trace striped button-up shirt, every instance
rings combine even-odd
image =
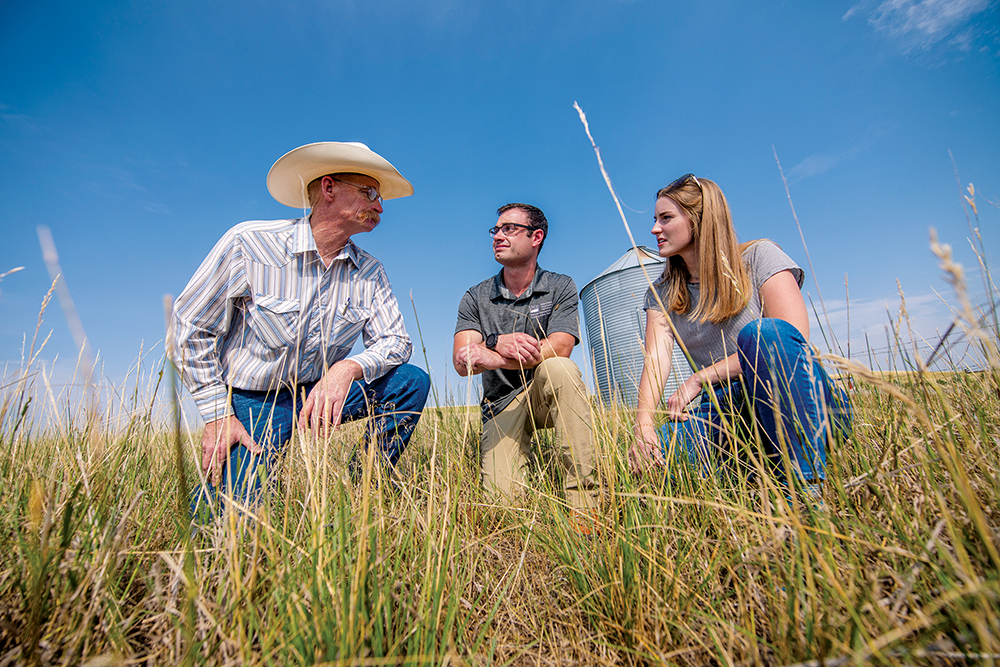
[[[175,303],[169,352],[206,423],[233,413],[227,401],[228,387],[260,391],[318,381],[329,366],[348,357],[360,365],[366,382],[372,382],[410,358],[412,345],[382,264],[350,241],[326,268],[318,252],[307,217],[299,220],[245,221],[228,231],[212,250]],[[349,357],[351,348],[360,333],[366,350]]]

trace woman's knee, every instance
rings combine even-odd
[[[744,326],[739,333],[737,338],[738,346],[744,351],[757,349],[759,347],[781,342],[792,341],[805,345],[805,341],[798,329],[787,321],[776,318],[762,318],[753,321]]]
[[[798,329],[787,321],[775,318],[762,318],[746,324],[738,334],[737,345],[741,355],[741,364],[751,363],[756,364],[758,360],[766,358],[780,358],[784,363],[800,358],[809,352],[808,343]]]

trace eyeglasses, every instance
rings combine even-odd
[[[500,233],[504,236],[508,237],[515,233],[517,229],[536,230],[538,227],[514,223],[506,223],[499,226],[495,226],[489,229],[489,235],[492,237]]]
[[[353,186],[371,202],[381,199],[378,189],[374,186],[367,186],[330,177],[332,181]]]
[[[671,190],[682,187],[689,179],[693,180],[700,190],[702,187],[700,182],[694,174],[689,173],[682,176],[671,183],[664,189]]]

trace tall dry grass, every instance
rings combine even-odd
[[[0,664],[356,664],[587,665],[994,664],[1000,657],[1000,370],[996,322],[963,305],[958,320],[979,347],[984,369],[929,373],[919,357],[881,374],[832,358],[851,376],[856,417],[853,436],[831,448],[822,508],[794,488],[778,487],[768,475],[705,478],[676,465],[667,474],[634,479],[627,467],[632,415],[624,409],[595,406],[598,458],[605,489],[598,533],[586,538],[573,531],[554,489],[560,486],[540,459],[535,488],[522,508],[499,507],[482,494],[475,457],[479,427],[477,409],[451,406],[426,412],[392,483],[350,485],[342,475],[361,428],[349,424],[328,440],[294,439],[277,474],[278,488],[263,505],[192,532],[181,480],[196,480],[198,434],[174,430],[163,414],[171,395],[158,367],[145,372],[140,361],[128,382],[107,392],[100,415],[89,414],[81,393],[61,394],[33,364],[44,340],[33,343],[22,367],[0,392]],[[965,289],[946,248],[937,247],[945,269]],[[740,444],[753,456],[760,447],[752,441]]]
[[[343,479],[344,464],[360,432],[354,425],[327,442],[295,441],[288,447],[277,492],[249,518],[237,515],[192,534],[178,504],[179,484],[171,430],[157,420],[156,402],[137,403],[144,391],[116,391],[137,398],[117,425],[90,419],[24,424],[31,382],[3,388],[0,469],[0,664],[208,664],[789,664],[822,659],[829,664],[994,661],[1000,653],[1000,584],[997,549],[1000,538],[1000,387],[996,367],[982,372],[855,374],[856,433],[832,449],[822,510],[766,477],[703,479],[683,469],[637,481],[628,473],[626,455],[631,429],[627,411],[594,409],[606,493],[599,534],[586,539],[573,532],[543,470],[526,508],[498,508],[482,495],[471,456],[478,431],[476,410],[454,407],[426,413],[400,466],[400,483],[352,488]],[[187,480],[195,479],[195,434],[183,434]],[[75,410],[49,397],[64,418]]]

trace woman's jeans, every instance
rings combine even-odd
[[[785,320],[766,318],[748,323],[738,335],[738,353],[743,375],[739,380],[713,386],[712,391],[704,391],[701,403],[691,410],[687,421],[668,422],[661,430],[666,456],[686,457],[691,465],[707,475],[720,471],[733,472],[741,467],[751,471],[742,442],[755,442],[758,434],[767,462],[780,478],[787,481],[785,466],[786,456],[800,482],[816,483],[824,479],[828,439],[836,434],[846,438],[851,432],[852,411],[847,393],[833,382],[811,351],[801,332]]]
[[[256,443],[265,451],[256,456],[241,444],[233,447],[223,473],[222,489],[216,487],[208,480],[191,495],[191,511],[196,517],[202,508],[215,511],[222,501],[220,491],[230,496],[238,505],[252,505],[261,499],[262,483],[274,469],[285,444],[290,440],[294,422],[303,404],[303,397],[308,395],[316,384],[299,385],[296,395],[288,388],[272,391],[232,390],[232,406],[236,415]],[[370,417],[364,436],[364,447],[374,440],[378,445],[381,464],[393,468],[405,448],[418,422],[429,392],[429,377],[425,371],[408,363],[392,369],[372,383],[353,382],[342,411],[341,422]],[[351,463],[351,469],[358,470],[356,454]]]

